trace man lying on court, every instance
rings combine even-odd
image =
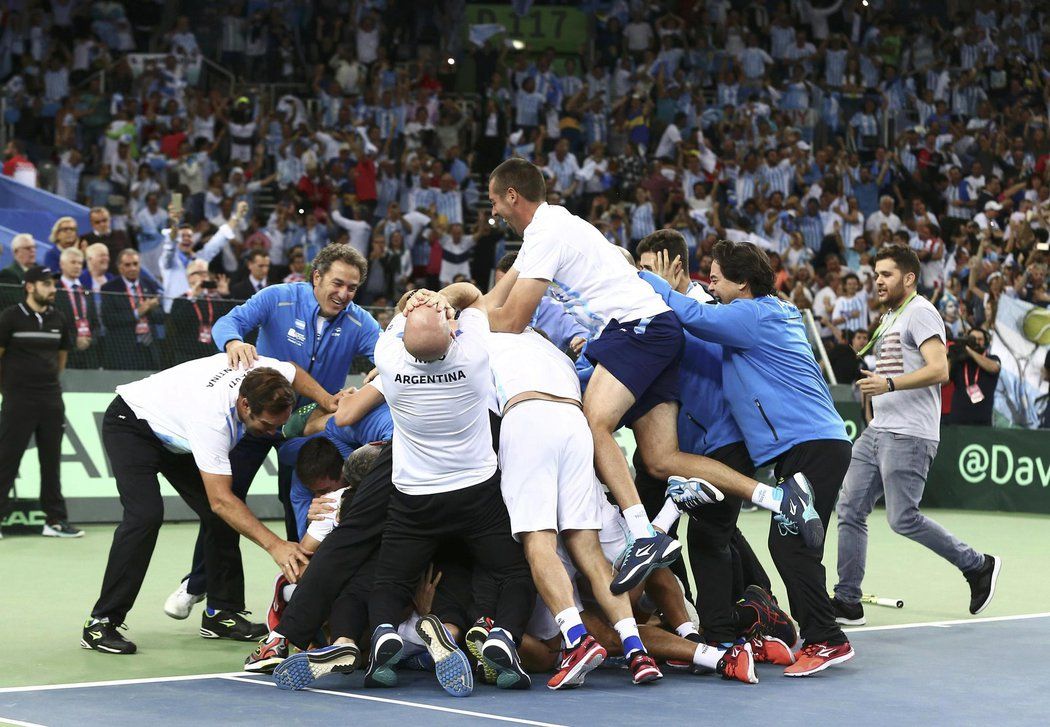
[[[230,367],[224,353],[177,365],[138,381],[120,386],[103,419],[102,440],[113,471],[124,512],[115,532],[99,597],[83,629],[81,647],[112,654],[134,654],[137,646],[118,631],[134,603],[143,582],[163,520],[163,503],[158,478],[161,473],[200,518],[204,529],[209,601],[217,610],[214,619],[233,623],[229,630],[250,626],[244,616],[244,580],[238,540],[241,533],[267,551],[289,580],[295,582],[308,559],[297,543],[283,540],[261,523],[242,500],[233,495],[229,452],[247,431],[259,436],[273,435],[287,421],[297,394],[322,402],[329,396],[305,371],[295,364],[262,357],[249,371]]]

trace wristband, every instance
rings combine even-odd
[[[888,387],[888,391],[891,392],[895,391],[895,386],[894,382],[892,378],[887,377],[886,379]]]

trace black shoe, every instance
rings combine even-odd
[[[995,593],[996,583],[1001,569],[1002,559],[996,556],[985,554],[982,566],[976,570],[964,574],[970,586],[971,596],[969,611],[973,616],[982,612],[990,603]]]
[[[860,603],[850,604],[840,600],[836,597],[832,597],[831,600],[836,622],[841,625],[856,626],[860,626],[866,623],[863,607]]]
[[[756,585],[749,585],[744,592],[744,597],[738,605],[753,608],[756,614],[756,622],[747,636],[749,638],[760,635],[776,638],[784,642],[791,649],[798,643],[799,635],[797,626],[789,614],[779,607],[775,598],[763,587]]]
[[[209,615],[209,609],[205,609],[202,618],[200,633],[202,637],[212,639],[224,638],[241,641],[259,641],[269,634],[269,630],[265,624],[249,622],[244,616],[251,612],[246,611],[240,612],[225,610],[216,611],[213,615]]]
[[[41,535],[47,537],[70,538],[78,538],[84,535],[83,531],[74,526],[65,520],[49,521],[42,528]]]
[[[123,624],[117,625],[112,624],[107,621],[101,621],[94,619],[88,619],[85,623],[80,644],[82,648],[95,650],[103,653],[120,654],[134,654],[137,649],[136,645],[124,637],[118,629],[126,628]]]

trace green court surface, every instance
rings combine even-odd
[[[162,603],[188,568],[197,525],[182,523],[164,525],[142,592],[128,619],[128,636],[138,644],[139,653],[133,656],[105,655],[79,648],[80,629],[98,593],[113,529],[111,525],[88,526],[83,540],[58,540],[26,535],[9,535],[0,541],[0,611],[8,622],[7,653],[18,656],[0,676],[0,687],[101,681],[238,671],[251,648],[250,644],[202,639],[198,634],[200,607],[185,621],[174,621],[163,614]],[[968,619],[968,585],[959,573],[924,548],[891,532],[880,509],[872,515],[868,571],[864,592],[904,599],[904,610],[867,606],[868,627]],[[954,533],[980,550],[1003,556],[1004,564],[995,601],[980,617],[999,617],[1050,611],[1050,587],[1048,555],[1050,516],[939,510],[928,513]],[[259,621],[264,617],[276,568],[268,556],[250,542],[242,540],[249,607]],[[767,513],[743,513],[740,526],[773,577],[775,591],[783,600],[784,592],[765,547],[769,518]],[[834,522],[827,542],[829,587],[834,584],[835,542]]]

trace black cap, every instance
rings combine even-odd
[[[48,267],[38,265],[34,265],[25,271],[24,280],[25,283],[35,283],[47,280],[53,280],[60,277],[60,273],[54,272]]]

